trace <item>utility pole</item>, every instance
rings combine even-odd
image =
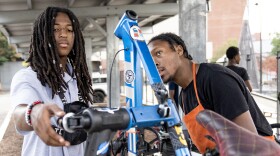
[[[280,51],[277,52],[277,58],[276,56],[277,60],[277,123],[279,123],[280,121]],[[277,129],[277,133],[279,134],[279,129]]]
[[[261,29],[260,31],[260,93],[262,93],[262,71],[263,73],[262,68],[262,40]]]
[[[261,5],[259,3],[255,3],[256,6],[259,6],[259,10],[260,22],[260,35],[259,33],[260,41],[260,67],[259,65],[260,69],[260,93],[262,93],[262,18],[261,9]]]

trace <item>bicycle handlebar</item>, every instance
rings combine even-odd
[[[91,133],[101,131],[106,129],[117,130],[123,130],[128,128],[131,121],[131,118],[126,108],[115,109],[101,108],[97,108],[91,107],[93,108],[89,108],[85,109],[82,113],[77,114],[71,113],[67,113],[62,119],[58,121],[60,127],[61,127],[70,133],[74,132],[75,130],[82,129],[86,131],[87,133]]]

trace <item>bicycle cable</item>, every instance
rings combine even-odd
[[[111,85],[112,79],[111,81],[112,70],[114,63],[116,57],[119,53],[120,52],[124,50],[127,50],[129,48],[123,48],[125,49],[121,49],[116,52],[113,59],[109,70],[110,70],[109,77],[109,81],[110,79],[109,84],[109,108],[111,109],[112,108],[111,101]]]

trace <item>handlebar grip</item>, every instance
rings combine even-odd
[[[130,116],[128,112],[125,108],[120,108],[120,109],[113,111],[100,110],[92,109],[88,109],[84,110],[83,114],[89,116],[91,120],[91,124],[89,125],[90,127],[85,130],[89,132],[89,133],[103,130],[107,129],[116,130],[122,130],[128,128],[128,127],[130,123]]]
[[[130,116],[128,112],[125,108],[123,108],[112,110],[101,108],[98,109],[94,108],[87,108],[80,114],[67,113],[62,119],[58,120],[58,124],[65,130],[70,133],[74,132],[75,130],[82,129],[89,133],[91,133],[101,131],[107,129],[116,130],[120,130],[127,129],[129,126],[131,120]]]

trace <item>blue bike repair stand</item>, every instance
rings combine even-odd
[[[128,140],[128,155],[136,155],[137,153],[136,145],[137,141],[136,134],[136,127],[146,127],[161,126],[164,122],[170,127],[181,124],[181,120],[178,114],[177,110],[171,100],[172,99],[168,99],[167,91],[158,72],[143,36],[141,29],[138,27],[137,18],[137,14],[133,11],[127,10],[121,19],[115,30],[115,35],[123,41],[125,51],[125,86],[126,102],[128,111],[132,113],[134,118],[129,127],[133,127],[129,131]],[[155,92],[159,105],[151,106],[142,106],[142,90],[143,86],[142,82],[141,65],[141,61],[149,80],[151,86]],[[174,148],[176,155],[181,156],[188,156],[189,152],[186,146],[185,142],[181,143],[184,144]]]

